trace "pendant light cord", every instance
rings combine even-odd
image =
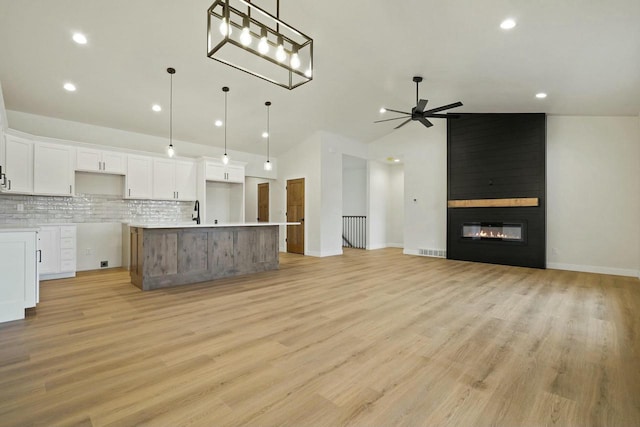
[[[225,127],[224,131],[225,143],[225,147],[224,154],[227,155],[227,111],[227,96],[228,92],[226,90],[225,93],[225,120],[224,127]]]
[[[172,105],[173,93],[173,86],[172,81],[173,77],[173,73],[170,73],[170,147],[172,147],[172,113],[173,109]]]
[[[270,105],[267,105],[267,161],[268,163],[270,159],[269,155],[270,149]]]

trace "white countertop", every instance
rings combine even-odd
[[[150,229],[159,229],[182,228],[211,228],[234,227],[272,226],[299,225],[302,223],[296,222],[277,223],[275,222],[261,222],[239,223],[230,223],[208,224],[198,224],[194,223],[168,224],[163,224],[133,223],[127,224],[131,227]]]
[[[16,225],[15,226],[11,225],[1,225],[0,228],[0,232],[35,232],[39,231],[39,227],[32,226]]]

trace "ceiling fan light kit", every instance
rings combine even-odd
[[[444,114],[438,114],[442,111],[462,106],[462,102],[458,102],[427,110],[425,110],[428,100],[424,99],[419,99],[419,85],[423,80],[423,78],[419,76],[414,76],[412,81],[416,83],[416,106],[412,108],[410,112],[401,111],[383,107],[379,112],[394,112],[392,113],[402,114],[402,116],[375,121],[374,123],[384,122],[405,119],[405,121],[393,129],[397,129],[405,125],[411,121],[418,121],[423,124],[426,128],[433,126],[429,118],[443,118],[447,119],[452,118],[458,118],[460,115],[446,113]]]
[[[313,39],[279,19],[279,0],[276,0],[276,12],[275,16],[247,0],[217,0],[208,8],[207,43],[207,56],[210,58],[290,90],[313,80]]]

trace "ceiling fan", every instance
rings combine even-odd
[[[438,114],[439,112],[453,108],[455,108],[463,105],[462,102],[457,102],[428,110],[424,110],[429,100],[419,99],[418,94],[419,83],[422,82],[423,78],[419,76],[414,76],[413,80],[416,84],[416,106],[411,109],[411,113],[390,109],[382,108],[381,112],[388,111],[396,113],[403,114],[403,116],[387,119],[375,121],[374,123],[378,123],[383,122],[402,119],[407,119],[393,129],[397,129],[405,125],[412,120],[418,121],[428,128],[434,125],[426,118],[458,118],[461,116],[454,114]]]

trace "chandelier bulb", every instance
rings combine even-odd
[[[220,32],[223,36],[227,36],[232,34],[232,29],[230,23],[227,22],[226,18],[222,18],[222,21],[219,27]]]
[[[175,155],[175,151],[174,147],[170,144],[167,149],[167,154],[170,158],[174,156]]]
[[[291,57],[291,61],[290,62],[291,66],[293,69],[297,69],[300,67],[301,63],[299,56],[297,52],[294,52]]]
[[[258,45],[258,49],[260,53],[264,55],[268,53],[269,49],[269,47],[266,36],[263,36],[260,41]]]
[[[227,165],[229,162],[229,158],[227,154],[225,153],[222,157],[222,161],[224,165]]]
[[[250,26],[249,18],[245,17],[243,24],[243,28],[240,37],[240,41],[243,46],[248,46],[251,44],[252,38],[250,31],[249,24]]]
[[[272,169],[272,165],[269,160],[268,160],[264,162],[264,170],[267,171],[271,171]]]
[[[277,48],[276,53],[276,59],[281,62],[283,62],[286,60],[286,56],[287,56],[283,45],[279,45]]]

